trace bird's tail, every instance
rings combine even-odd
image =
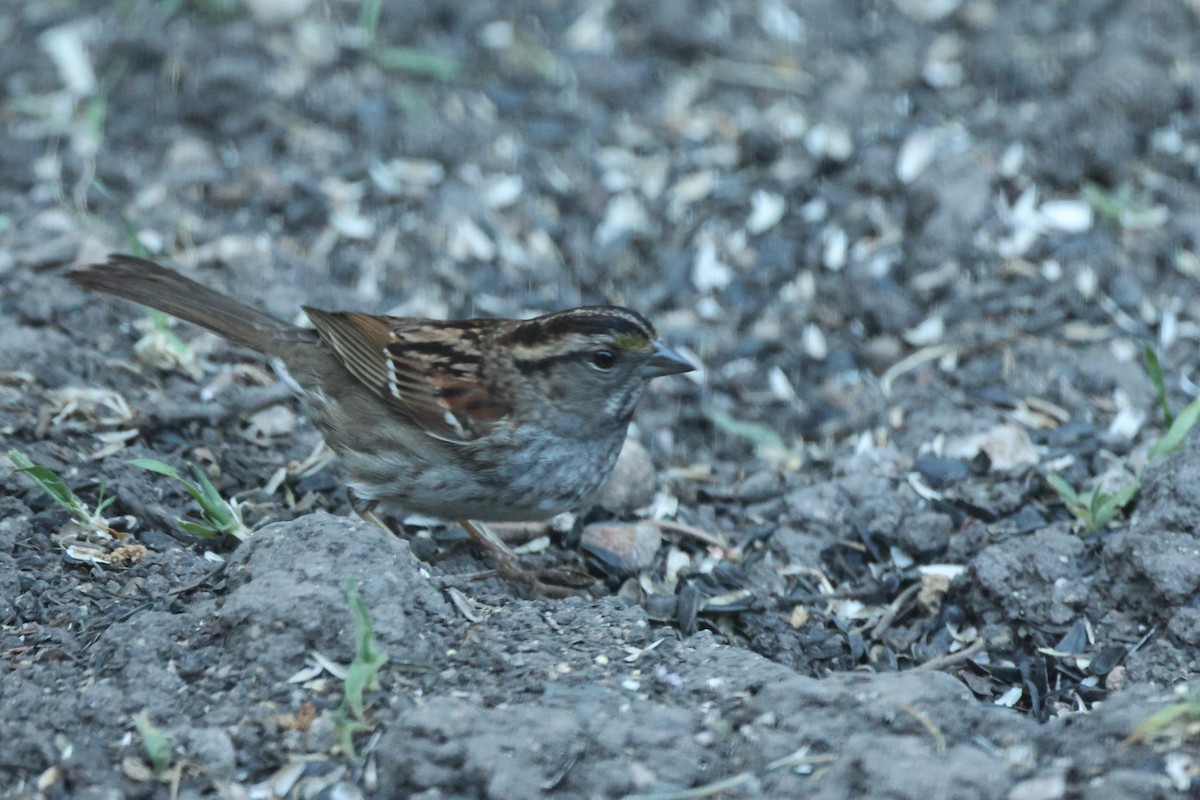
[[[111,255],[106,263],[91,265],[67,274],[69,279],[80,285],[139,303],[204,328],[235,343],[269,355],[278,350],[279,334],[294,330],[294,326],[270,315],[252,308],[149,260],[126,255]]]

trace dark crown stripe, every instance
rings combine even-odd
[[[527,346],[572,335],[592,336],[607,335],[618,337],[624,335],[636,335],[650,342],[656,338],[655,328],[644,317],[631,310],[619,307],[591,306],[548,315],[519,323],[509,334],[508,339],[513,345]]]
[[[523,322],[513,328],[508,337],[511,344],[519,346],[526,346],[534,344],[542,338],[542,323],[538,320],[530,320],[532,321]]]
[[[541,319],[548,336],[561,336],[567,333],[583,333],[588,336],[594,333],[639,333],[649,339],[654,339],[654,326],[640,314],[627,308],[619,308],[612,306],[587,306],[566,312],[551,315]]]
[[[626,334],[637,334],[649,339],[654,337],[647,325],[640,324],[637,320],[627,318],[623,316],[609,315],[604,316],[564,315],[546,320],[543,324],[546,338],[555,338],[572,334],[590,335],[607,334],[617,335]]]

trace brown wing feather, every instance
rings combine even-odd
[[[331,347],[354,377],[383,396],[395,410],[419,424],[432,436],[445,441],[463,443],[483,435],[507,410],[480,381],[477,362],[446,341],[444,332],[415,324],[409,320],[346,312],[330,312],[306,308],[307,313],[325,342]]]
[[[379,390],[386,390],[389,375],[385,349],[391,340],[388,325],[376,317],[353,312],[330,312],[304,306],[304,311],[317,329],[323,341],[331,347],[352,375],[369,387]]]
[[[388,351],[394,367],[394,390],[416,420],[439,438],[462,442],[473,440],[487,433],[494,422],[508,413],[509,409],[480,379],[476,371],[453,367],[453,362],[442,362],[430,358],[420,351],[411,352],[403,331],[395,331],[396,340]]]

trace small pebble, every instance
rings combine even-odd
[[[606,483],[602,486],[596,499],[597,504],[619,514],[626,514],[648,505],[653,501],[657,486],[657,478],[653,464],[647,451],[636,439],[628,438]]]
[[[652,564],[661,545],[661,534],[655,526],[645,523],[630,524],[626,523],[595,523],[584,528],[581,540],[581,548],[617,569],[630,573],[638,572]]]

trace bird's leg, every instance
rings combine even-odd
[[[378,502],[374,500],[365,501],[358,497],[352,488],[347,488],[348,499],[353,510],[362,520],[374,525],[387,532],[394,535],[398,532],[387,524],[377,513]]]
[[[460,520],[459,524],[484,548],[496,564],[498,573],[507,580],[528,585],[541,594],[550,597],[565,597],[577,595],[595,582],[589,575],[570,569],[530,570],[522,565],[519,558],[506,543],[482,523],[469,520]]]
[[[558,598],[578,595],[595,582],[591,577],[575,570],[563,569],[531,570],[522,565],[519,558],[508,545],[484,524],[468,520],[459,520],[460,524],[476,542],[482,546],[496,565],[497,571],[506,580],[527,585],[545,596]],[[378,501],[359,498],[352,489],[348,489],[348,499],[353,510],[362,519],[394,535],[399,533],[377,513]]]

